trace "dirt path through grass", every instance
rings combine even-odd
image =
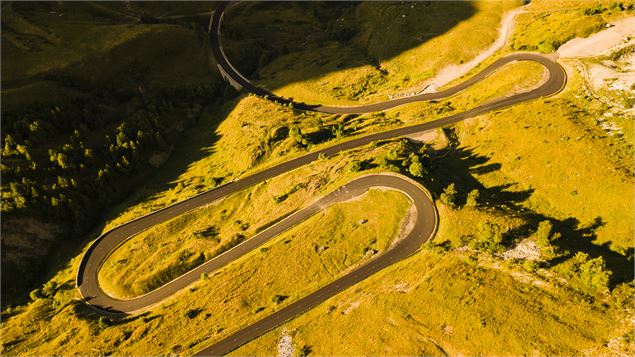
[[[508,12],[502,19],[498,37],[494,43],[486,50],[482,52],[470,61],[459,65],[450,65],[440,70],[438,74],[427,83],[425,92],[434,91],[438,88],[443,86],[466,74],[484,60],[492,55],[506,44],[512,29],[516,16],[526,10],[525,6]]]
[[[635,16],[620,20],[614,23],[612,27],[594,34],[586,38],[575,38],[560,46],[557,52],[561,58],[584,57],[590,57],[600,55],[609,52],[618,47],[631,44],[635,44],[634,36],[635,38]]]

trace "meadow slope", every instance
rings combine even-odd
[[[235,351],[235,355],[275,355],[281,337],[289,334],[294,355],[426,354],[501,355],[628,355],[635,352],[633,328],[633,225],[633,131],[626,108],[607,104],[590,89],[577,60],[564,60],[569,82],[563,93],[473,118],[442,130],[374,144],[320,160],[143,233],[119,249],[107,262],[99,278],[114,293],[126,297],[146,292],[203,256],[205,260],[238,235],[251,236],[255,231],[356,176],[371,172],[395,171],[416,178],[432,191],[439,209],[440,223],[437,237],[418,252]],[[258,251],[201,280],[147,313],[119,320],[99,316],[79,300],[73,281],[82,252],[99,233],[151,211],[303,153],[362,134],[440,118],[495,98],[533,87],[543,79],[543,71],[532,64],[519,62],[502,69],[484,82],[444,101],[412,104],[380,113],[341,116],[301,112],[248,95],[233,96],[229,89],[201,107],[198,119],[182,130],[163,160],[123,201],[108,209],[102,223],[67,251],[57,255],[48,280],[31,293],[31,301],[2,307],[2,353],[7,355],[100,354],[190,354],[316,289],[367,258],[368,251],[382,251],[396,236],[409,204],[401,194],[374,190],[359,200],[340,204],[292,229]],[[427,32],[412,20],[448,13],[450,4],[432,5],[424,16],[418,2],[398,4],[373,3],[322,9],[317,4],[294,4],[279,12],[278,5],[255,3],[236,6],[225,18],[227,55],[238,59],[241,70],[282,95],[341,103],[375,100],[393,91],[406,89],[433,76],[445,65],[469,59],[494,39],[486,36],[464,47],[470,53],[440,52],[428,72],[412,60],[460,34],[498,23],[504,11],[520,4],[465,3],[450,27],[420,40]],[[624,16],[629,6],[618,2],[534,1],[521,16],[507,46],[465,76],[470,76],[499,56],[514,50],[536,50],[549,53],[570,38],[599,31],[607,21]],[[392,31],[372,31],[372,25],[397,16],[404,22]],[[160,3],[141,6],[154,15],[183,16]],[[328,56],[346,56],[328,65],[311,62],[319,47]],[[337,51],[337,41],[354,43],[363,54]],[[277,27],[276,32],[235,29],[242,19],[246,29]],[[319,28],[324,39],[306,39],[305,34]],[[404,46],[393,39],[402,37],[418,39]],[[389,210],[372,210],[378,202],[388,202]],[[304,40],[316,44],[313,51],[302,50]],[[315,90],[317,72],[326,90]],[[207,11],[194,7],[182,11],[190,14]],[[423,172],[411,168],[416,161],[422,163]],[[266,41],[275,32],[281,41]],[[614,54],[618,64],[625,54]],[[372,82],[377,75],[387,81]],[[32,88],[48,88],[45,82]]]

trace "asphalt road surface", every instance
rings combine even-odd
[[[435,206],[431,196],[425,188],[416,182],[401,175],[387,174],[373,174],[358,178],[317,202],[317,207],[323,207],[323,203],[330,203],[334,200],[328,196],[333,195],[344,200],[358,196],[371,187],[385,187],[400,191],[406,195],[413,203],[416,213],[415,224],[405,237],[396,242],[392,247],[382,254],[363,265],[312,293],[290,304],[253,324],[234,333],[197,353],[198,356],[216,356],[225,354],[237,348],[243,344],[276,327],[282,323],[311,308],[340,292],[414,253],[435,234],[437,225],[437,216]],[[309,216],[317,212],[320,208],[315,211],[309,210]]]
[[[413,181],[402,176],[387,174],[368,175],[354,180],[233,248],[145,295],[126,300],[111,297],[101,289],[97,277],[100,267],[110,254],[129,239],[142,231],[192,210],[223,198],[230,194],[254,185],[317,160],[320,155],[331,156],[343,151],[361,147],[376,141],[396,138],[449,125],[468,118],[523,102],[552,95],[560,91],[566,83],[566,75],[562,67],[550,58],[535,53],[516,53],[497,60],[475,76],[458,85],[442,91],[391,100],[384,102],[353,107],[333,107],[293,102],[295,108],[330,113],[364,113],[385,110],[408,103],[442,98],[455,94],[485,78],[507,63],[518,61],[534,61],[543,65],[548,71],[548,80],[533,90],[492,101],[464,112],[428,122],[358,137],[287,161],[154,212],[108,231],[94,241],[83,256],[77,275],[77,287],[84,300],[90,305],[101,312],[114,314],[131,313],[147,309],[163,301],[198,280],[202,273],[210,273],[224,266],[333,203],[355,197],[373,187],[388,187],[405,193],[412,201],[416,209],[416,222],[409,234],[390,249],[353,271],[321,288],[313,293],[242,329],[204,349],[198,355],[223,355],[375,273],[415,252],[423,243],[432,237],[435,231],[437,218],[433,201],[425,189]],[[210,20],[210,37],[213,53],[224,76],[248,91],[282,103],[292,102],[253,85],[234,68],[223,53],[219,38],[222,17],[226,3],[221,3]]]

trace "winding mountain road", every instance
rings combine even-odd
[[[334,203],[343,201],[360,195],[374,187],[385,187],[403,192],[413,203],[416,213],[415,224],[411,231],[388,250],[354,270],[303,298],[294,302],[200,351],[198,355],[222,355],[234,349],[390,265],[416,252],[420,246],[434,235],[437,222],[437,216],[433,200],[424,187],[412,180],[400,175],[388,174],[376,174],[359,177],[226,252],[210,260],[147,294],[130,299],[117,299],[105,293],[99,285],[98,274],[100,268],[114,250],[139,233],[154,226],[190,211],[221,199],[231,194],[310,163],[322,155],[331,156],[343,151],[361,147],[378,140],[392,139],[445,126],[471,117],[526,101],[552,95],[560,91],[566,83],[566,75],[562,67],[548,57],[531,53],[517,53],[499,59],[476,75],[458,85],[439,92],[424,94],[372,104],[353,107],[333,107],[293,102],[297,109],[339,114],[381,111],[412,102],[438,99],[452,95],[482,80],[506,64],[515,61],[533,61],[542,64],[548,71],[548,80],[533,90],[492,101],[464,112],[428,122],[358,137],[287,161],[154,212],[115,228],[103,234],[92,243],[82,258],[77,275],[77,287],[83,299],[94,308],[105,313],[117,314],[138,312],[149,308],[167,299],[199,279],[202,273],[209,273],[219,269]],[[233,67],[223,52],[219,39],[222,16],[226,3],[220,3],[210,22],[210,37],[213,53],[224,76],[247,91],[283,103],[289,103],[293,101],[275,95],[254,85]]]

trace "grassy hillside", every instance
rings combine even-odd
[[[120,296],[132,296],[145,293],[185,271],[213,257],[218,249],[225,249],[235,238],[246,239],[270,222],[289,213],[311,201],[306,195],[311,193],[310,185],[301,178],[286,179],[278,188],[251,190],[235,195],[221,203],[163,224],[159,227],[143,232],[111,257],[102,272],[101,280],[110,292]],[[260,168],[287,159],[291,153],[304,151],[291,136],[272,140],[280,132],[296,127],[310,139],[325,131],[331,139],[324,142],[315,141],[311,150],[346,138],[335,138],[328,130],[329,126],[338,127],[345,123],[340,118],[326,125],[318,120],[327,121],[329,116],[315,114],[304,117],[314,119],[292,123],[293,112],[253,97],[244,98],[216,130],[220,138],[209,156],[191,165],[187,173],[180,177],[174,189],[152,198],[146,207],[135,206],[135,211],[126,213],[109,223],[109,228],[145,213],[150,206],[155,209],[203,190],[224,180],[228,181],[244,172],[246,168]],[[454,111],[460,111],[482,102],[534,87],[543,77],[542,66],[528,62],[520,62],[506,66],[482,83],[450,99]],[[383,117],[361,116],[355,125],[367,133],[395,126],[402,123]],[[433,108],[435,114],[428,119],[447,115],[447,103]],[[223,173],[222,169],[231,170],[225,176],[205,178],[206,175]],[[262,143],[254,142],[255,138],[265,138]],[[212,237],[204,237],[210,228]],[[319,185],[319,192],[327,193]]]
[[[456,3],[436,2],[413,2],[401,3],[377,2],[341,4],[327,14],[315,12],[310,4],[295,4],[280,11],[279,6],[238,5],[225,15],[223,43],[228,47],[228,55],[231,60],[235,59],[240,70],[277,94],[312,103],[343,105],[361,102],[374,102],[386,100],[389,94],[395,94],[420,84],[446,65],[466,62],[494,42],[503,13],[519,5],[516,1],[494,2],[481,1]],[[251,52],[246,48],[238,50],[239,45],[252,42],[267,44],[262,57],[254,64],[245,64],[244,52]],[[305,7],[302,19],[289,15],[299,7]],[[284,41],[293,35],[300,39],[288,44]],[[458,41],[463,45],[454,46]]]
[[[572,295],[566,288],[552,287],[550,283],[516,267],[510,268],[472,254],[431,249],[426,249],[418,254],[385,270],[295,319],[236,350],[230,355],[274,355],[282,335],[290,335],[294,355],[360,355],[524,355],[529,353],[539,355],[614,355],[614,347],[632,342],[632,333],[628,326],[618,327],[625,311],[615,307],[599,308]]]
[[[301,188],[310,186],[324,193],[334,185],[324,184],[324,177],[309,177],[303,180],[296,174],[239,193],[210,207],[200,209],[169,221],[140,234],[109,257],[101,271],[100,280],[105,289],[116,296],[127,297],[144,294],[177,277],[185,271],[249,238],[275,221],[276,217],[284,217],[314,199],[315,193]],[[384,252],[399,229],[399,224],[407,209],[407,200],[393,192],[372,191],[359,203],[352,202],[338,205],[320,218],[294,229],[297,234],[303,234],[303,245],[310,244],[315,252],[324,252],[320,258],[326,266],[325,273],[331,271],[330,264],[350,266],[358,261],[370,249],[380,252]],[[271,197],[280,197],[281,192],[294,191],[296,186],[285,187],[289,182],[297,182],[298,192],[290,193],[288,198],[275,200]],[[379,205],[386,206],[388,213],[372,210]],[[309,252],[307,247],[305,252],[297,255],[296,259]],[[314,257],[306,257],[306,264],[311,265],[308,261]]]
[[[632,15],[635,5],[628,2],[608,0],[533,0],[527,12],[518,15],[517,24],[508,44],[511,50],[524,50],[548,53],[556,51],[565,42],[576,37],[586,37],[603,29],[614,19]]]
[[[495,42],[504,12],[520,7],[522,2],[509,1],[501,2],[479,1],[459,3],[427,2],[398,3],[373,2],[333,6],[329,12],[318,11],[310,4],[267,6],[255,4],[239,4],[228,10],[223,25],[223,42],[229,57],[246,76],[279,95],[310,103],[341,105],[382,101],[390,95],[421,90],[429,79],[445,66],[461,64],[468,61]],[[585,37],[604,28],[608,21],[628,15],[629,4],[623,2],[590,0],[586,1],[533,1],[516,19],[516,25],[505,51],[525,50],[552,53],[563,43],[576,36]],[[303,12],[303,17],[292,16],[299,11]],[[253,46],[262,48],[252,52]]]
[[[471,333],[494,333],[501,330],[495,326],[504,326],[504,331],[508,329],[510,320],[505,320],[493,311],[507,311],[515,306],[525,305],[524,301],[541,301],[541,309],[550,311],[547,325],[556,330],[562,328],[563,324],[570,326],[565,340],[561,335],[548,334],[542,335],[542,349],[535,350],[556,354],[581,353],[592,347],[599,348],[600,354],[609,351],[601,348],[597,341],[627,333],[627,327],[620,325],[620,317],[625,313],[622,306],[628,306],[628,302],[624,303],[624,295],[619,295],[621,287],[611,295],[606,294],[600,285],[597,295],[590,296],[578,290],[586,286],[579,282],[572,286],[562,282],[576,277],[569,278],[555,270],[551,270],[546,266],[536,271],[536,266],[525,264],[523,259],[515,260],[502,260],[491,253],[509,248],[515,241],[533,233],[533,229],[526,227],[527,217],[522,216],[517,208],[506,208],[527,194],[508,192],[506,185],[484,186],[476,173],[495,172],[499,165],[495,162],[488,162],[488,157],[472,154],[469,148],[457,146],[457,140],[465,135],[461,131],[455,132],[449,131],[437,138],[438,142],[447,142],[448,146],[440,151],[428,151],[431,157],[426,165],[429,172],[424,179],[427,186],[431,188],[437,197],[441,196],[445,187],[451,182],[456,182],[459,192],[455,200],[460,206],[464,206],[466,190],[474,186],[479,188],[480,196],[475,206],[453,209],[446,205],[441,206],[441,225],[439,234],[435,241],[439,248],[425,251],[391,269],[405,269],[406,272],[396,274],[386,271],[364,284],[374,284],[378,290],[367,296],[373,299],[372,308],[389,309],[376,316],[390,316],[402,332],[405,325],[413,334],[401,334],[399,345],[404,347],[394,353],[415,353],[419,347],[430,353],[437,351],[433,344],[420,342],[434,340],[439,345],[439,339],[421,327],[421,312],[426,310],[418,305],[431,299],[431,294],[439,301],[435,304],[436,314],[425,314],[427,319],[433,319],[428,326],[441,326],[444,330],[450,331],[447,338],[449,342],[442,342],[441,347],[447,351],[452,349],[467,354],[500,352],[509,353],[520,351],[542,331],[545,325],[545,315],[523,315],[523,325],[509,330],[507,337],[513,338],[514,344],[507,348],[501,345],[491,345],[491,341],[498,341],[499,339],[478,340]],[[257,279],[245,277],[253,275],[255,266],[268,267],[284,265],[289,269],[315,267],[314,264],[305,265],[307,260],[300,258],[303,253],[287,254],[289,248],[283,244],[285,238],[282,237],[265,252],[258,252],[225,269],[221,274],[213,276],[174,299],[169,301],[152,313],[120,322],[99,321],[98,317],[82,309],[82,305],[69,301],[75,294],[71,284],[79,257],[76,257],[68,268],[58,273],[54,281],[62,287],[46,298],[37,300],[25,307],[5,311],[5,316],[12,314],[2,328],[8,342],[5,346],[7,353],[22,353],[28,351],[33,353],[78,352],[94,348],[103,352],[114,351],[125,354],[140,351],[156,353],[178,352],[187,354],[197,350],[208,341],[215,340],[237,328],[236,320],[246,324],[258,317],[257,312],[263,306],[267,312],[270,306],[275,307],[272,296],[279,295],[291,295],[290,301],[313,289],[300,283],[296,289],[277,272],[262,278],[263,268],[255,269]],[[179,177],[174,177],[170,189],[151,194],[154,185],[150,185],[132,197],[132,203],[136,197],[143,198],[143,203],[134,207],[116,220],[112,220],[109,226],[131,218],[148,210],[192,194],[196,192],[196,187],[201,170],[206,169],[216,160],[223,162],[233,147],[242,151],[246,150],[239,142],[235,144],[231,141],[219,141],[211,148],[200,147],[201,142],[210,142],[210,130],[216,130],[216,134],[222,139],[226,133],[237,130],[235,125],[259,132],[259,136],[242,136],[244,143],[272,130],[264,124],[259,108],[263,111],[268,110],[283,121],[295,118],[292,110],[276,106],[253,97],[246,97],[236,103],[237,107],[231,111],[221,126],[216,127],[217,118],[212,114],[188,134],[193,140],[179,150],[175,150],[174,161],[183,160],[189,157],[191,163]],[[399,169],[403,164],[402,159],[409,157],[409,152],[418,151],[417,146],[397,141],[387,145],[380,145],[371,150],[367,148],[314,163],[311,167],[304,168],[251,189],[253,207],[272,207],[284,210],[274,203],[272,197],[288,191],[292,187],[292,183],[303,181],[303,178],[310,177],[308,186],[290,195],[282,204],[297,205],[307,201],[309,196],[327,192],[329,187],[336,187],[347,177],[355,174],[350,171],[351,161],[365,162],[396,166],[378,166],[371,170]],[[363,299],[357,306],[357,298],[348,298],[350,292],[333,299],[349,299],[341,303],[326,303],[335,306],[335,310],[328,306],[328,316],[334,316],[325,322],[331,326],[341,324],[363,341],[362,334],[373,336],[376,326],[383,326],[365,314],[351,321],[347,316],[354,316],[366,306]],[[332,343],[324,343],[324,338],[319,335],[313,335],[309,332],[326,330],[322,328],[295,336],[298,350],[306,345],[316,353],[330,353],[341,348],[340,339],[331,335],[327,336]],[[388,292],[380,286],[398,286],[387,290],[409,290],[410,279],[420,280],[423,271],[438,271],[438,289],[429,290],[430,280],[415,291],[426,292],[426,296],[413,295],[412,300],[404,299],[405,293]],[[480,244],[480,240],[488,241],[491,230],[472,239],[473,232],[470,227],[486,224],[496,228],[496,232],[504,234],[504,240],[500,243],[489,245]],[[274,331],[236,353],[251,353],[271,351],[272,341],[280,335]],[[227,209],[227,214],[232,214],[231,203],[240,201],[230,199],[227,203],[198,212],[190,217],[179,218],[173,224],[188,222],[206,225],[209,221],[196,221],[200,213],[217,212],[220,208]],[[454,300],[445,298],[447,296],[456,296],[452,289],[459,291],[475,291],[473,300],[480,303],[461,305],[460,314]],[[465,271],[474,271],[474,279],[456,286],[447,286],[448,270],[465,277]],[[304,150],[291,138],[286,138],[264,152],[277,152],[280,148],[291,147],[289,154]],[[118,254],[135,249],[146,250],[149,246],[140,243],[142,239],[151,239],[155,242],[160,242],[161,236],[149,235],[134,240]],[[267,254],[278,244],[282,245],[280,259],[284,259],[284,264],[271,259],[264,262],[253,258],[261,254]],[[26,323],[37,316],[48,316],[46,323],[24,335]],[[257,284],[260,298],[252,301],[241,301],[234,296],[252,296],[254,289],[244,285],[258,280]],[[226,225],[218,225],[223,232],[242,229],[233,217],[226,219]],[[190,244],[197,241],[185,238],[194,234],[193,230],[182,231],[177,229],[176,234],[171,236]],[[335,221],[334,232],[349,226],[341,223],[337,215],[329,215],[329,220],[320,221],[327,225]],[[267,165],[274,161],[283,159],[278,156],[265,154],[258,163]],[[362,353],[362,348],[368,344],[348,344],[350,354]],[[307,121],[299,121],[297,125],[307,125],[307,129],[321,117],[317,115],[308,117]],[[571,316],[571,308],[561,301],[577,301],[576,315]],[[349,208],[341,211],[343,215],[352,212],[368,215],[372,210],[353,210]],[[513,278],[543,281],[538,287],[531,283],[517,281]],[[137,265],[140,259],[135,259],[135,253],[131,256],[120,257],[131,260],[126,264]],[[68,332],[69,322],[74,338],[70,339],[68,334],[57,334],[58,328]],[[198,336],[187,329],[194,328],[198,331],[205,330],[213,333]],[[462,325],[451,319],[462,319],[470,315],[469,324]],[[279,283],[265,285],[267,290],[263,291],[261,282],[276,279]],[[201,296],[211,296],[218,296],[213,299],[202,299],[210,302],[200,306]],[[128,273],[143,276],[144,270],[130,269]],[[293,230],[304,235],[307,226],[303,225]],[[406,340],[405,337],[421,334],[423,339]],[[402,277],[403,281],[393,282],[385,276]],[[535,332],[523,334],[516,333],[521,327]],[[197,161],[191,159],[202,152],[208,155]],[[508,308],[497,307],[502,300],[512,305]],[[259,226],[260,224],[245,220],[249,225],[248,230]],[[171,164],[167,163],[159,172],[169,172]],[[117,274],[117,269],[108,268],[104,273]],[[117,265],[118,256],[110,260],[113,268]],[[443,108],[444,103],[431,103],[432,107]],[[170,330],[170,343],[162,339]],[[399,314],[393,314],[395,304],[400,304],[396,311],[404,311]],[[93,333],[104,337],[97,340],[90,337]],[[510,295],[499,296],[500,291],[509,291]],[[322,308],[318,308],[310,314],[321,314]],[[473,342],[468,344],[459,341],[483,341],[482,344]],[[177,257],[182,250],[174,250],[173,257]],[[466,336],[458,339],[450,337],[454,334]],[[367,116],[365,120],[380,120],[376,117]],[[235,174],[240,174],[243,166],[239,165]],[[211,245],[206,245],[199,252],[205,252]],[[322,326],[319,319],[315,320],[315,326]],[[481,326],[479,330],[475,330],[470,324]],[[268,123],[277,128],[281,123]],[[309,251],[314,252],[315,246],[309,246]],[[245,147],[260,147],[257,143]],[[163,227],[157,227],[156,233],[160,233]],[[331,275],[323,277],[328,281],[332,279]],[[388,163],[383,162],[382,156],[388,159]],[[496,126],[491,126],[483,131],[491,130]],[[392,299],[393,303],[387,303],[385,299]],[[179,331],[178,337],[173,334],[175,330]],[[224,233],[220,239],[229,238]],[[437,336],[447,336],[443,331]],[[393,113],[388,112],[385,116],[390,117]],[[512,108],[497,115],[512,111]],[[390,351],[379,351],[376,353],[387,353]],[[562,320],[563,316],[568,316],[566,321]],[[234,215],[241,211],[236,208]],[[167,252],[172,244],[165,247]],[[442,241],[450,241],[449,246]],[[430,279],[436,276],[431,272]],[[546,294],[544,289],[548,289],[550,293]],[[233,173],[225,179],[231,179]],[[569,233],[563,230],[563,236]],[[456,231],[457,226],[463,230]],[[265,222],[268,216],[261,219]],[[51,336],[62,336],[57,339]],[[292,239],[291,245],[297,241]],[[358,291],[355,287],[350,291]],[[191,152],[186,150],[189,145]],[[465,252],[466,244],[469,250]],[[344,314],[338,312],[350,311]],[[232,277],[235,270],[237,275]],[[222,111],[216,115],[223,115]],[[253,116],[246,115],[251,112]]]
[[[633,136],[627,113],[600,101],[589,91],[573,60],[563,62],[569,75],[567,88],[556,97],[528,102],[406,140],[390,140],[330,157],[236,194],[227,200],[160,225],[128,242],[110,258],[99,277],[109,290],[123,297],[143,293],[185,268],[210,257],[239,234],[248,238],[259,228],[363,173],[393,171],[413,176],[412,161],[422,161],[425,170],[416,177],[431,190],[439,207],[440,227],[434,241],[412,257],[394,265],[234,352],[238,355],[274,354],[282,334],[291,335],[295,354],[325,354],[600,355],[633,354],[633,230]],[[114,321],[97,315],[78,299],[73,280],[82,252],[100,232],[143,214],[270,165],[354,136],[434,119],[470,108],[474,105],[535,86],[543,77],[542,68],[522,61],[508,66],[475,87],[441,102],[416,103],[381,113],[341,116],[299,112],[252,96],[229,97],[203,108],[199,120],[183,130],[170,146],[170,155],[158,155],[165,162],[119,204],[109,209],[102,224],[73,248],[55,257],[61,263],[31,302],[11,307],[3,305],[2,320],[3,354],[190,354],[316,289],[362,261],[367,248],[382,250],[394,237],[408,205],[403,196],[393,192],[373,191],[360,200],[338,205],[300,225],[255,252],[198,283],[145,314]],[[299,48],[308,32],[347,35],[335,19],[362,18],[362,10],[386,6],[388,14],[414,4],[338,5],[322,11],[319,4],[248,4],[237,6],[226,15],[228,51],[244,61],[241,66],[259,62],[260,48],[272,47],[270,57],[252,67],[253,73],[266,74]],[[584,10],[594,4],[558,2],[552,11],[545,2],[534,2],[529,8],[550,16],[520,19],[519,26],[544,26],[543,32],[561,32],[558,22],[541,20],[571,13],[586,17]],[[249,26],[263,23],[268,13],[271,26],[288,32],[280,39],[290,53],[278,53],[267,31],[248,31],[263,37],[246,41],[245,57],[235,45],[243,33],[232,33],[232,18],[248,20]],[[170,16],[183,16],[159,3],[135,7],[138,18],[142,9]],[[515,35],[515,46],[538,46],[540,35],[537,31],[530,37]],[[442,37],[463,26],[474,26],[479,11],[445,33]],[[302,82],[305,68],[288,68],[289,77]],[[415,50],[407,46],[391,50],[390,59]],[[619,135],[606,128],[606,120],[626,128]],[[393,203],[394,209],[373,211],[377,201]],[[355,65],[327,73],[335,77],[340,70],[352,76]],[[371,28],[362,20],[358,28]],[[3,253],[6,231],[3,225]]]
[[[405,262],[344,293],[234,352],[238,355],[275,353],[282,336],[290,334],[295,354],[469,354],[517,355],[522,354],[577,355],[632,354],[635,350],[632,321],[628,321],[633,305],[633,226],[634,216],[633,195],[633,138],[626,112],[591,94],[574,60],[565,63],[569,77],[567,89],[554,99],[536,101],[466,121],[450,132],[456,147],[431,164],[428,186],[439,193],[452,182],[457,188],[456,199],[440,211],[441,224],[436,245]],[[606,285],[593,286],[583,272],[593,266],[603,277],[593,278]],[[584,13],[585,7],[575,3],[565,13]],[[537,2],[536,8],[556,17],[561,15]],[[524,256],[515,246],[534,248]],[[458,276],[457,283],[447,284],[450,276]],[[612,297],[601,292],[607,287],[613,290]],[[483,258],[483,250],[495,255]],[[537,31],[522,31],[530,37]]]
[[[131,195],[123,208],[106,224],[106,228],[111,228],[146,213],[191,196],[222,183],[302,154],[345,140],[354,135],[361,135],[409,124],[436,119],[468,108],[472,105],[534,87],[543,79],[542,67],[530,62],[518,62],[504,67],[479,84],[440,103],[417,103],[400,107],[392,111],[362,115],[329,115],[317,113],[302,113],[289,108],[277,105],[253,96],[245,96],[202,118],[200,124],[186,133],[189,139],[173,151],[174,160],[167,162],[165,170],[157,170],[157,176]],[[300,137],[291,135],[294,130],[301,132]],[[297,140],[306,139],[306,144]]]
[[[35,301],[16,315],[5,320],[2,331],[6,341],[3,353],[18,354],[85,353],[84,351],[98,350],[104,353],[140,354],[192,353],[206,337],[198,334],[202,328],[216,336],[222,336],[247,321],[252,321],[293,301],[340,275],[369,258],[368,250],[382,252],[397,235],[402,221],[410,203],[402,194],[391,191],[373,190],[359,200],[338,204],[311,218],[235,263],[204,279],[185,292],[187,299],[171,299],[154,312],[119,322],[102,321],[82,304],[71,300],[76,295],[72,283],[78,259],[56,277],[60,287],[48,297]],[[310,178],[309,184],[314,187],[323,184],[330,173],[324,172]],[[293,174],[293,178],[306,177],[312,168],[308,167]],[[392,207],[388,212],[372,211],[379,203]],[[273,188],[286,181],[289,177],[272,179]],[[263,186],[253,189],[255,196],[258,192],[270,199]],[[34,319],[43,324],[25,331]],[[344,182],[339,180],[323,188],[329,190]],[[358,155],[368,158],[372,154],[359,151]],[[157,341],[166,335],[170,335],[170,341]],[[316,166],[326,166],[329,162],[319,162]],[[342,159],[333,157],[331,164]],[[318,258],[322,264],[312,264]],[[254,263],[262,267],[254,270]],[[237,293],[242,298],[234,299]]]

